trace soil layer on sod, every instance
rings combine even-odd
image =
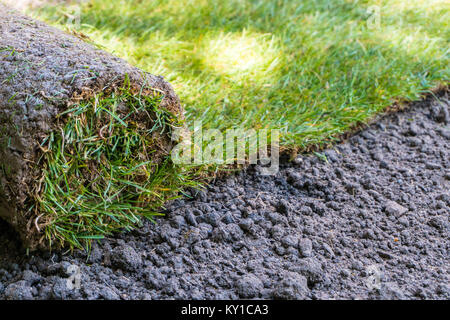
[[[142,228],[95,243],[89,256],[79,250],[69,256],[58,252],[24,255],[19,240],[8,225],[0,223],[0,299],[178,299],[182,298],[203,299],[271,298],[286,299],[404,299],[450,299],[449,227],[450,199],[450,133],[449,98],[447,93],[441,93],[438,97],[415,103],[407,110],[386,116],[345,142],[316,155],[301,156],[294,162],[283,161],[279,174],[271,177],[262,176],[257,166],[214,183],[204,192],[192,193],[192,199],[176,200],[168,208],[166,217],[158,219],[158,224],[146,223]],[[74,272],[81,277],[79,289],[69,290],[66,281]]]
[[[0,3],[0,216],[14,226],[29,248],[47,247],[52,243],[79,247],[120,228],[128,228],[138,223],[140,216],[152,217],[154,208],[159,206],[179,187],[178,175],[167,159],[174,142],[171,137],[171,129],[183,126],[183,111],[178,98],[169,84],[161,77],[144,72],[76,37],[20,14]]]

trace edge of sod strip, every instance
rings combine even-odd
[[[37,163],[43,174],[33,191],[35,201],[29,208],[35,211],[36,226],[50,246],[67,244],[71,247],[89,247],[91,239],[100,239],[112,232],[138,225],[142,216],[151,220],[153,216],[158,214],[156,210],[176,194],[183,182],[182,170],[173,165],[161,150],[168,148],[159,137],[169,136],[173,127],[183,126],[172,113],[159,108],[161,97],[150,97],[133,94],[124,87],[108,96],[99,93],[87,101],[83,100],[59,115],[56,129],[41,143],[42,154]]]

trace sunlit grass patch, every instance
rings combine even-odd
[[[224,34],[204,40],[205,46],[201,49],[202,59],[206,66],[225,77],[240,84],[244,81],[249,82],[261,82],[270,86],[270,82],[273,78],[282,57],[275,43],[274,39],[267,35],[254,34],[244,30],[238,34]]]

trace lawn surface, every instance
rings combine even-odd
[[[449,78],[450,3],[445,0],[363,0],[322,0],[296,1],[266,0],[240,1],[236,0],[218,1],[195,0],[175,1],[147,1],[91,0],[81,5],[80,23],[69,27],[87,35],[96,43],[133,64],[149,72],[162,75],[173,84],[187,111],[188,123],[192,126],[195,120],[202,120],[204,128],[280,128],[282,132],[282,145],[304,148],[313,144],[325,143],[359,123],[367,121],[371,116],[397,101],[419,99],[422,94],[440,83],[446,83]],[[31,15],[66,29],[77,10],[74,4],[64,4],[56,7],[46,7],[33,11]]]

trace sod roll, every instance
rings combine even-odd
[[[164,192],[171,190],[170,179],[172,167],[168,156],[175,142],[171,140],[171,129],[183,126],[183,111],[178,98],[169,84],[161,77],[144,72],[84,41],[78,36],[69,34],[20,14],[0,3],[0,216],[16,228],[28,249],[45,248],[58,245],[82,246],[111,232],[137,224],[142,216],[152,217],[155,205],[160,205],[165,198]]]

